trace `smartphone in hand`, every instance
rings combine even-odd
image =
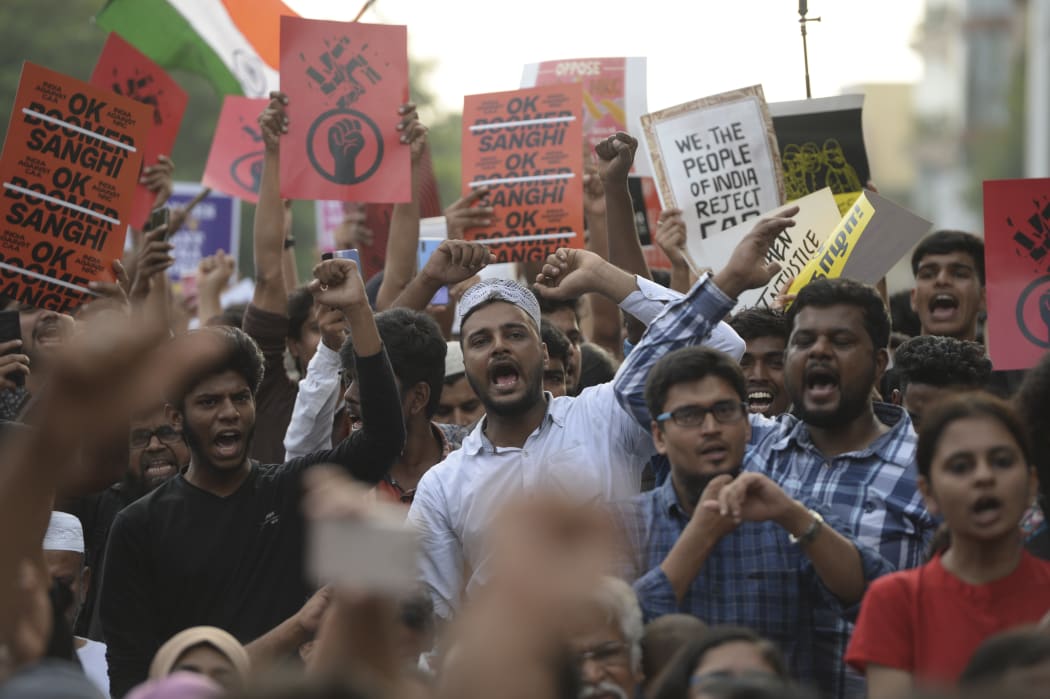
[[[22,339],[20,320],[20,313],[16,310],[8,310],[4,311],[0,311],[0,343],[4,343]],[[6,376],[10,381],[18,386],[24,386],[25,380],[25,374],[20,371],[16,371]],[[5,354],[21,353],[23,349],[19,347],[8,350]]]
[[[170,229],[170,208],[166,206],[162,206],[153,209],[147,222],[145,230],[147,232],[154,230],[162,225],[169,226],[168,230],[164,233],[164,240],[166,240],[174,233]]]

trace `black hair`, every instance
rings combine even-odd
[[[982,391],[973,391],[953,395],[939,402],[924,415],[918,434],[918,442],[916,450],[916,460],[919,472],[924,478],[929,479],[934,455],[943,433],[953,423],[961,419],[974,418],[990,418],[996,420],[1009,432],[1018,445],[1027,464],[1032,464],[1032,451],[1027,433],[1021,420],[1011,405],[1004,400]]]
[[[783,313],[777,310],[757,307],[743,310],[736,314],[728,321],[728,325],[746,342],[760,337],[772,337],[781,338],[786,342],[790,333],[790,327]]]
[[[673,613],[660,616],[646,624],[641,642],[642,652],[642,666],[643,674],[647,681],[652,682],[673,658],[678,651],[691,641],[702,638],[707,631],[707,625],[697,617],[690,614]]]
[[[985,354],[985,348],[978,343],[939,336],[919,336],[908,339],[899,346],[894,356],[894,366],[899,379],[899,388],[903,392],[910,383],[919,383],[939,387],[962,387],[970,389],[984,388],[991,376],[992,364]]]
[[[999,684],[1011,669],[1030,667],[1050,660],[1050,632],[1032,627],[1022,627],[994,635],[984,640],[971,657],[959,680],[960,687],[985,686]]]
[[[555,313],[559,311],[567,309],[572,311],[578,320],[579,316],[579,298],[555,299],[546,297],[536,291],[535,286],[529,286],[530,290],[536,298],[539,304],[541,315],[545,315]]]
[[[588,387],[600,385],[612,381],[615,376],[617,367],[612,355],[600,346],[589,342],[585,342],[580,345],[581,357],[581,364],[578,391],[581,391]]]
[[[984,250],[984,241],[972,234],[960,231],[948,230],[941,230],[933,233],[924,238],[916,247],[911,258],[911,265],[913,276],[917,274],[924,257],[928,255],[941,255],[956,252],[962,252],[967,254],[972,258],[980,284],[984,287],[985,281]]]
[[[775,675],[786,683],[789,679],[785,661],[779,649],[771,642],[749,628],[730,626],[711,627],[701,638],[691,641],[678,652],[653,685],[648,696],[652,699],[678,699],[689,696],[689,690],[694,671],[709,651],[731,642],[746,642],[754,644]]]
[[[654,418],[663,412],[668,393],[673,386],[681,383],[701,380],[712,375],[723,380],[730,385],[739,396],[742,401],[746,400],[746,381],[740,366],[727,354],[710,348],[694,346],[679,349],[669,353],[657,361],[650,371],[645,388],[645,399],[650,415]]]
[[[825,308],[840,304],[858,307],[862,312],[865,329],[871,340],[875,350],[888,348],[890,329],[890,319],[883,299],[873,287],[846,278],[820,278],[809,283],[802,288],[786,314],[786,319],[790,328],[794,328],[794,322],[799,313],[807,307]]]
[[[403,308],[392,308],[376,315],[375,320],[379,335],[385,348],[394,372],[401,384],[403,394],[416,384],[422,382],[429,386],[430,394],[425,414],[430,419],[437,410],[444,381],[445,363],[447,344],[436,322],[426,313]],[[342,366],[345,371],[353,371],[355,364],[355,353],[352,338],[348,337],[339,351]]]
[[[1014,397],[1014,404],[1029,436],[1032,452],[1032,461],[1039,476],[1042,505],[1045,510],[1050,504],[1050,412],[1047,408],[1050,404],[1050,353],[1046,353],[1035,366],[1028,371],[1018,391]]]
[[[909,337],[921,336],[921,321],[917,313],[911,308],[911,290],[901,290],[890,295],[889,304],[892,330],[896,333],[900,333]]]
[[[292,339],[297,341],[301,340],[304,327],[310,318],[313,309],[314,301],[313,295],[306,286],[301,286],[288,294],[287,301],[289,323],[288,330],[288,336]]]
[[[257,394],[264,375],[265,361],[262,352],[254,339],[239,328],[221,325],[207,327],[193,332],[211,334],[221,342],[223,349],[218,359],[183,382],[180,389],[170,402],[182,410],[186,395],[205,379],[227,371],[233,371],[243,377],[253,397]]]
[[[569,357],[571,350],[571,344],[567,336],[558,328],[546,320],[541,320],[541,326],[540,333],[542,342],[546,345],[548,356],[552,359],[560,360],[567,365],[569,361]]]

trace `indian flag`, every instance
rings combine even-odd
[[[109,0],[96,17],[96,23],[105,29],[116,32],[158,64],[167,69],[179,69],[199,74],[210,80],[220,93],[264,98],[272,90],[278,90],[280,15],[298,16],[280,0]]]

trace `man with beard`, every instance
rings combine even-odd
[[[351,260],[330,260],[317,265],[311,287],[318,303],[339,308],[347,318],[355,340],[363,409],[363,426],[336,447],[278,465],[262,465],[248,458],[255,426],[255,393],[262,378],[263,360],[258,346],[240,329],[224,327],[203,329],[222,350],[222,359],[200,374],[169,403],[169,419],[186,437],[191,454],[188,468],[124,510],[115,519],[108,543],[100,607],[113,695],[119,697],[145,678],[151,658],[162,643],[180,630],[197,625],[220,626],[246,644],[295,615],[311,592],[302,571],[304,525],[300,507],[302,473],[316,462],[339,465],[360,480],[376,483],[403,448],[405,434],[394,376],[374,323],[357,267]]]
[[[893,570],[878,554],[840,534],[828,506],[789,495],[768,477],[750,470],[759,465],[745,460],[745,450],[750,433],[743,371],[727,355],[707,348],[687,347],[664,355],[650,372],[645,394],[652,420],[653,439],[658,451],[670,458],[671,477],[655,490],[636,496],[622,508],[633,560],[628,571],[647,621],[676,612],[690,613],[710,625],[745,625],[777,643],[784,654],[794,677],[814,685],[822,675],[842,672],[842,658],[831,668],[816,664],[812,649],[811,614],[820,608],[839,615],[860,600],[868,581]],[[739,475],[742,461],[749,471]]]
[[[739,362],[746,380],[748,410],[772,418],[790,409],[790,400],[784,385],[784,356],[789,330],[783,315],[780,311],[763,308],[751,308],[739,312],[730,319],[729,324],[746,343],[745,351]]]
[[[922,562],[937,524],[927,511],[917,486],[918,475],[915,460],[916,437],[907,414],[900,407],[872,401],[873,388],[887,365],[890,322],[884,302],[874,288],[846,279],[819,279],[802,288],[786,316],[791,331],[785,356],[785,384],[794,412],[771,420],[760,415],[751,415],[751,445],[747,463],[776,483],[788,496],[825,506],[841,525],[842,534],[878,552],[894,569],[913,568]],[[835,667],[844,654],[851,630],[839,614],[814,612],[816,662],[824,667]],[[822,678],[821,693],[832,696],[854,696],[863,693],[863,681],[858,674],[848,671]],[[651,330],[634,351],[672,350],[692,343],[688,331],[655,338]],[[648,416],[648,409],[636,408],[639,417]]]
[[[507,500],[527,492],[548,489],[585,501],[618,501],[639,493],[642,468],[654,452],[643,395],[646,374],[663,352],[662,336],[669,332],[686,336],[685,344],[700,344],[732,307],[732,296],[768,280],[777,269],[763,262],[774,236],[794,223],[789,217],[761,220],[736,249],[726,267],[713,277],[703,278],[688,295],[665,304],[666,291],[649,281],[629,275],[589,251],[562,249],[550,256],[536,282],[541,294],[565,298],[596,291],[618,303],[622,309],[647,324],[659,315],[661,328],[649,327],[650,348],[632,351],[612,382],[592,388],[577,397],[553,398],[541,390],[547,354],[540,335],[540,308],[534,296],[522,285],[506,280],[489,280],[471,287],[460,300],[461,338],[467,377],[486,408],[486,416],[464,440],[462,448],[429,470],[420,481],[408,519],[421,534],[421,573],[440,618],[451,618],[464,592],[468,597],[485,580],[490,553],[485,535],[494,515]],[[644,423],[635,411],[640,404]]]
[[[642,681],[642,638],[644,631],[642,616],[637,600],[630,586],[617,578],[603,577],[592,595],[566,619],[566,632],[568,644],[575,657],[582,685],[578,699],[633,699]]]
[[[129,454],[127,470],[123,479],[100,493],[78,499],[66,510],[75,514],[83,525],[86,562],[88,569],[101,573],[106,543],[114,520],[119,512],[136,500],[152,491],[184,469],[189,462],[189,451],[183,433],[170,424],[163,402],[159,402],[154,408],[132,417],[129,436]],[[75,634],[95,640],[102,640],[102,630],[96,605],[101,584],[101,579],[89,587],[83,609],[76,619]]]

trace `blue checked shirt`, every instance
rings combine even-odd
[[[916,438],[909,417],[898,407],[875,403],[876,417],[892,428],[864,449],[828,459],[814,447],[805,424],[790,415],[782,415],[775,421],[752,415],[752,444],[744,467],[767,474],[795,499],[819,503],[835,515],[843,533],[860,544],[873,548],[897,570],[920,565],[937,523],[926,510],[918,490],[915,457]],[[711,318],[721,318],[713,314],[732,307],[733,302],[706,277],[683,298],[668,304],[627,358],[625,366],[634,361],[651,361],[677,348],[699,344],[698,332],[710,327]],[[816,614],[814,628],[818,663],[826,664],[843,656],[852,627],[837,614],[827,615]],[[624,385],[617,385],[617,399],[646,427],[651,419],[644,402],[644,374],[632,377],[640,385],[627,392]],[[850,670],[841,682],[820,689],[828,696],[852,696],[858,691],[863,694],[863,680]],[[716,307],[711,302],[715,299],[724,302]]]
[[[633,582],[646,622],[669,613],[689,613],[712,625],[732,624],[750,627],[782,648],[793,675],[806,683],[823,687],[833,685],[843,666],[842,656],[823,663],[815,654],[814,617],[818,612],[833,616],[854,617],[860,605],[845,608],[818,577],[813,566],[799,545],[790,543],[788,533],[773,522],[745,522],[716,545],[680,604],[661,566],[690,519],[680,506],[670,477],[655,490],[636,496],[619,507],[621,516],[633,556],[624,576]],[[872,549],[858,545],[865,577],[869,581],[891,571],[892,567]],[[841,525],[827,508],[805,499],[803,503],[825,516],[826,524],[841,531]]]
[[[877,418],[891,429],[863,449],[828,458],[815,447],[806,424],[791,415],[782,415],[774,420],[752,415],[752,440],[745,469],[762,472],[777,482],[786,493],[798,499],[804,496],[830,510],[843,525],[843,533],[864,545],[874,548],[896,569],[913,568],[923,563],[929,543],[938,523],[927,511],[917,485],[918,474],[915,458],[916,436],[910,419],[904,410],[896,406],[875,402],[873,406]],[[842,658],[853,628],[838,615],[817,614],[815,618],[815,648],[819,658]],[[850,669],[842,678],[845,684],[824,691],[839,696],[862,696],[863,679]]]

